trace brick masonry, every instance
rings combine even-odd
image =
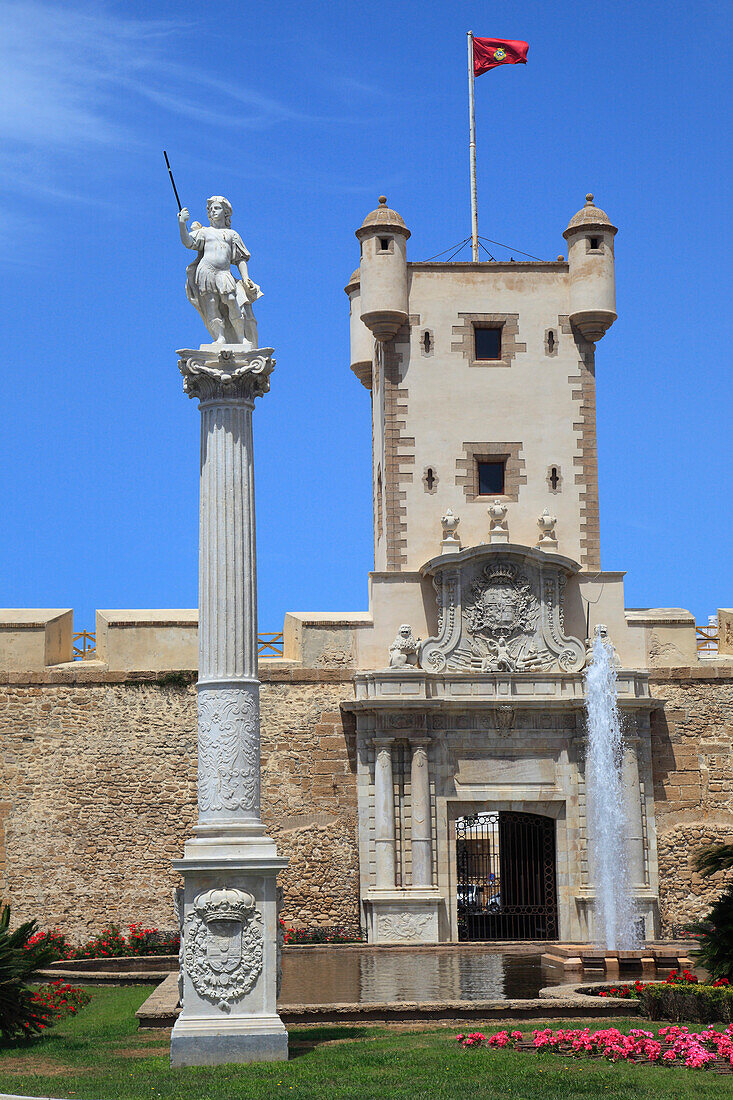
[[[471,367],[510,367],[516,355],[527,351],[526,343],[518,341],[519,329],[519,313],[503,314],[458,313],[461,323],[452,327],[452,334],[455,339],[451,344],[451,350],[462,354]],[[494,360],[477,360],[475,356],[475,347],[474,326],[499,328],[501,332],[501,358]]]
[[[82,666],[76,670],[0,676],[0,743],[2,750],[0,805],[0,894],[13,904],[14,921],[35,917],[45,927],[59,926],[79,940],[108,923],[142,922],[173,928],[172,891],[178,880],[169,865],[180,856],[195,819],[196,719],[193,674],[102,673]],[[271,662],[262,671],[263,818],[290,864],[283,874],[286,919],[297,924],[358,924],[358,869],[355,733],[350,715],[341,711],[340,702],[354,698],[349,669],[304,670]],[[663,932],[668,935],[702,914],[721,887],[722,875],[706,883],[692,869],[693,854],[704,843],[733,839],[733,666],[656,670],[650,672],[654,694],[668,702],[652,716],[653,773],[660,873]]]
[[[478,462],[505,460],[504,494],[492,494],[491,499],[518,501],[520,486],[528,484],[525,472],[525,462],[522,452],[523,446],[522,442],[462,442],[463,453],[456,461],[456,484],[462,487],[467,501],[474,501],[479,495]]]
[[[179,857],[196,818],[196,704],[194,687],[169,677],[124,679],[105,676],[105,682],[0,683],[0,742],[2,746],[2,800],[0,804],[0,894],[12,904],[14,922],[35,917],[43,927],[60,927],[78,940],[109,923],[139,921],[169,929],[175,926],[171,894],[178,881],[170,862]],[[358,924],[358,875],[354,733],[349,715],[341,716],[340,701],[354,696],[348,673],[310,671],[298,680],[284,668],[262,682],[263,820],[291,864],[279,877],[285,893],[284,917],[295,924]]]
[[[601,569],[600,546],[600,519],[597,456],[595,363],[595,346],[574,333],[567,316],[561,315],[557,320],[563,334],[574,335],[579,354],[578,373],[570,376],[568,381],[572,388],[572,399],[578,402],[578,419],[572,424],[578,440],[578,452],[574,460],[575,484],[579,486],[580,514],[580,561],[586,570]]]
[[[710,902],[720,893],[726,876],[721,874],[705,880],[692,869],[695,853],[705,844],[733,841],[733,668],[660,669],[651,673],[653,695],[667,700],[664,711],[653,711],[651,723],[655,806],[660,879],[660,902],[663,934],[672,935],[705,912]]]
[[[406,426],[409,392],[402,384],[402,365],[406,357],[398,348],[400,344],[409,344],[410,328],[406,323],[392,341],[387,341],[382,345],[384,397],[384,477],[386,552],[386,567],[388,571],[400,571],[407,561],[407,516],[405,484],[412,482],[415,459],[415,438],[406,436]]]

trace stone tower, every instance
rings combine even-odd
[[[597,463],[596,456],[594,344],[615,320],[613,227],[605,214],[588,201],[566,229],[570,258],[547,262],[407,262],[408,228],[383,197],[357,231],[362,261],[346,287],[351,307],[352,369],[372,394],[375,567],[376,571],[413,571],[435,552],[440,518],[448,507],[461,514],[460,537],[463,545],[476,545],[488,539],[487,507],[498,499],[505,505],[510,541],[532,546],[541,538],[540,515],[554,516],[557,548],[588,569],[600,569]]]
[[[550,261],[420,262],[407,259],[409,229],[383,197],[357,230],[361,263],[349,281],[352,370],[371,393],[375,566],[370,577],[370,615],[354,623],[355,703],[358,754],[361,894],[367,935],[374,942],[431,942],[461,938],[591,939],[594,934],[594,893],[589,864],[584,767],[584,671],[588,633],[601,626],[620,654],[619,695],[628,730],[624,766],[629,874],[645,936],[656,931],[657,879],[649,724],[651,701],[638,630],[624,612],[623,573],[601,571],[595,401],[595,346],[615,320],[614,227],[590,196],[565,230],[569,256]],[[518,880],[543,883],[534,903],[507,883],[522,835],[545,853],[543,864],[525,866]],[[468,863],[495,860],[482,886],[462,878]],[[472,934],[465,924],[473,899],[478,907]]]

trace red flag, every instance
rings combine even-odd
[[[526,64],[529,46],[527,42],[473,37],[473,48],[474,75],[477,76],[497,66],[505,64]]]

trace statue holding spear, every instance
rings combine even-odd
[[[179,206],[178,220],[181,239],[183,245],[197,253],[196,259],[187,267],[186,295],[198,311],[215,344],[235,344],[249,351],[258,347],[257,326],[251,304],[263,295],[261,290],[249,277],[247,266],[250,255],[239,234],[231,228],[232,206],[224,196],[212,196],[207,202],[208,228],[195,221],[188,229],[189,210],[181,206],[166,154],[166,162]],[[232,265],[237,268],[241,279],[236,280],[231,272]]]

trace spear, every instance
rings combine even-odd
[[[179,214],[182,208],[182,207],[173,176],[167,153],[165,150],[163,152],[170,179],[178,206]]]

